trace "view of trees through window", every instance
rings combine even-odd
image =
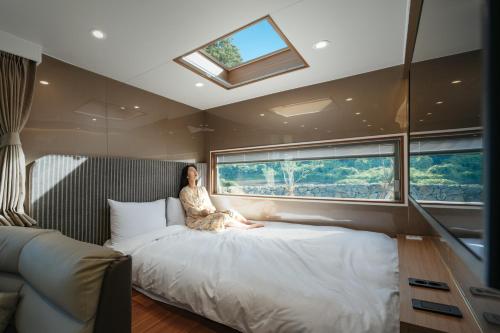
[[[217,164],[217,192],[224,194],[238,194],[276,196],[288,196],[334,198],[373,199],[393,201],[395,197],[394,157],[387,157],[371,156],[369,157],[343,158],[308,160],[287,160],[263,162],[253,162],[221,163]]]
[[[233,43],[232,38],[226,38],[215,42],[209,45],[203,50],[207,53],[213,57],[221,63],[230,68],[238,65],[242,63],[243,61],[239,48]]]
[[[445,153],[423,154],[410,157],[410,193],[414,199],[424,201],[465,202],[482,202],[483,189],[482,182],[482,167],[483,156],[482,152],[467,152],[463,153]]]

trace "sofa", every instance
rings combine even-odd
[[[7,331],[23,333],[42,332],[84,333],[91,332],[131,332],[131,258],[120,253],[97,245],[82,242],[63,236],[59,231],[17,227],[0,227],[0,292],[18,292],[20,296],[15,313]]]

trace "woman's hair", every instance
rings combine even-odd
[[[187,178],[188,173],[188,169],[191,167],[197,170],[197,168],[194,164],[190,164],[188,165],[187,165],[183,168],[181,173],[180,184],[178,192],[178,196],[179,198],[180,193],[183,188],[189,184],[189,182]],[[199,180],[196,180],[196,185],[198,181]]]

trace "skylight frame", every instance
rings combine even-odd
[[[173,59],[173,61],[197,74],[222,87],[227,90],[235,88],[269,78],[309,67],[309,65],[276,24],[270,15],[266,15],[222,36],[184,54]],[[203,51],[208,46],[220,40],[230,37],[238,32],[262,21],[266,20],[282,40],[287,46],[283,48],[251,60],[249,60],[236,66],[229,68],[220,63],[210,55]],[[295,63],[287,68],[279,68],[280,64],[273,68],[267,73],[260,74],[254,78],[247,78],[243,80],[234,80],[235,82],[230,82],[229,78],[231,73],[241,76],[241,72],[250,66],[254,66],[260,62],[264,62],[264,67],[266,61],[274,61],[273,57],[278,57],[287,52],[291,52],[283,56]],[[215,76],[182,59],[195,52],[197,52],[216,65],[224,69],[224,71],[221,75]]]

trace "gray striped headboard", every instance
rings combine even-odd
[[[181,169],[188,163],[170,161],[142,160],[113,157],[95,157],[60,155],[47,155],[30,164],[28,172],[28,212],[38,223],[39,227],[59,230],[67,236],[83,241],[102,245],[110,236],[108,198],[119,201],[132,202],[146,202],[177,195]],[[201,184],[204,185],[208,166],[204,163],[197,163],[200,175],[202,175]]]

